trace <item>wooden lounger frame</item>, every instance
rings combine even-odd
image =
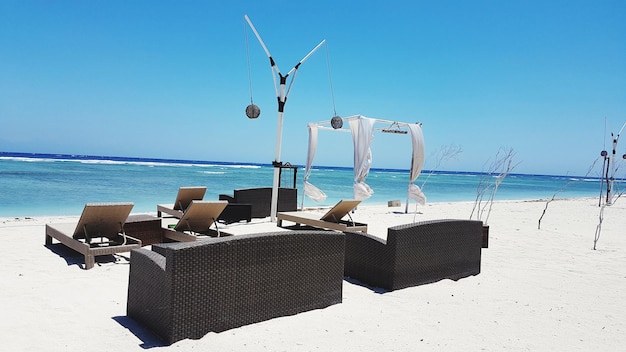
[[[357,200],[341,200],[326,213],[321,218],[318,214],[300,211],[288,212],[281,212],[277,213],[277,226],[282,228],[282,221],[292,221],[297,225],[306,225],[319,228],[341,231],[362,232],[367,232],[367,224],[355,222],[351,220],[347,221],[341,219],[348,214],[361,202]]]

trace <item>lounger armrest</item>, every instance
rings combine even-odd
[[[364,258],[372,258],[373,261],[380,260],[374,258],[380,258],[384,253],[388,251],[385,240],[375,236],[365,233],[345,232],[346,238],[346,260]],[[371,263],[375,265],[379,263]]]
[[[390,248],[386,245],[386,241],[375,236],[364,233],[345,232],[346,237],[345,260],[344,272],[346,276],[356,279],[362,280],[365,278],[371,278],[375,282],[384,282],[391,276],[390,273],[394,265],[394,259],[390,252]]]
[[[155,265],[159,270],[164,271],[166,264],[166,258],[161,254],[157,252],[142,248],[131,251],[131,260],[135,260],[143,263],[138,263],[138,265]]]
[[[219,195],[219,200],[224,200],[230,202],[228,203],[233,203],[235,202],[235,198],[233,196],[222,194]]]
[[[136,249],[131,252],[127,307],[127,315],[132,317],[136,320],[158,333],[164,333],[169,327],[158,323],[162,321],[168,321],[170,312],[170,306],[169,302],[170,296],[166,270],[166,258],[158,253],[145,249]]]
[[[131,250],[130,262],[129,285],[129,298],[132,290],[134,294],[145,289],[146,285],[159,287],[159,285],[165,285],[166,265],[166,257],[156,252],[142,248]]]
[[[170,243],[158,243],[160,244],[156,244],[152,245],[152,251],[160,255],[165,258],[166,256],[166,251]]]

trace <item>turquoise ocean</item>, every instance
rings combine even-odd
[[[206,200],[217,200],[220,194],[232,194],[234,189],[272,186],[273,167],[269,164],[176,160],[74,155],[15,153],[0,152],[0,217],[25,217],[79,215],[86,203],[103,202],[134,202],[133,213],[156,212],[156,204],[173,203],[180,186],[207,186]],[[545,175],[511,174],[500,184],[495,200],[521,200],[582,197],[600,197],[601,185],[599,178]],[[302,199],[304,168],[300,165],[296,171],[284,170],[281,179],[281,186],[292,187],[295,179],[298,190],[298,206],[310,207],[334,205],[338,200],[352,198],[353,168],[314,166],[309,181],[327,194],[328,198],[321,204],[308,198]],[[472,201],[476,198],[477,186],[484,174],[468,172],[453,172],[424,170],[415,183],[422,188],[429,202]],[[380,205],[392,200],[399,200],[405,205],[409,178],[409,170],[385,169],[372,169],[365,182],[375,191],[372,197],[363,201],[362,205]]]

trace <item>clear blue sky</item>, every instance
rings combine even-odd
[[[360,115],[404,122],[422,122],[426,146],[426,169],[437,164],[433,153],[444,146],[458,145],[463,153],[440,166],[446,170],[481,171],[501,146],[514,149],[519,165],[514,172],[583,175],[604,147],[609,148],[609,131],[617,132],[626,120],[626,1],[367,1],[349,2],[320,0],[311,2],[279,1],[56,1],[0,0],[0,151],[85,154],[269,163],[274,159],[277,119],[277,105],[269,61],[243,17],[247,13],[284,74],[324,38],[328,42],[300,67],[285,107],[282,160],[297,164],[305,163],[308,137],[306,123],[330,119],[334,114],[329,75],[329,62],[336,110],[340,116]],[[377,134],[373,147],[373,167],[409,168],[410,141],[406,136]],[[315,165],[352,166],[350,135],[322,130]],[[243,111],[250,102],[246,34],[248,41],[253,98],[262,111],[260,119],[249,120]],[[626,153],[626,137],[620,142],[619,155]]]

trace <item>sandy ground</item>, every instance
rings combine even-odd
[[[0,237],[5,245],[0,260],[0,329],[4,351],[139,351],[143,350],[262,351],[557,351],[619,351],[626,346],[626,202],[621,199],[605,209],[601,235],[594,251],[594,239],[600,211],[596,198],[551,201],[538,229],[538,221],[546,205],[546,201],[508,201],[495,203],[488,222],[490,226],[489,248],[483,249],[481,273],[455,282],[450,280],[384,293],[344,279],[342,303],[327,308],[279,318],[218,333],[210,333],[198,340],[184,340],[165,347],[151,334],[125,315],[130,254],[100,257],[94,269],[82,270],[82,257],[58,244],[44,247],[44,227],[46,223],[76,222],[78,217],[0,219]],[[369,233],[385,238],[388,226],[430,219],[453,218],[468,219],[473,203],[432,203],[425,206],[411,206],[407,215],[402,207],[360,206],[353,215],[355,221],[369,223]],[[221,227],[234,235],[279,230],[268,218],[231,225]]]

